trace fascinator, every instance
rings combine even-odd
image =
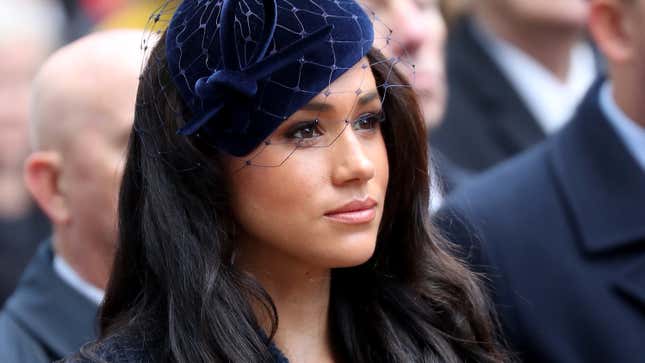
[[[152,28],[158,27],[165,15],[173,14],[167,24],[165,41],[167,68],[171,80],[192,115],[177,132],[182,135],[198,137],[223,152],[236,156],[247,156],[259,147],[272,144],[267,138],[283,122],[319,94],[329,91],[330,85],[367,55],[377,41],[385,47],[392,42],[392,30],[381,25],[381,34],[375,34],[375,24],[379,23],[376,14],[355,0],[185,0],[181,2],[167,1],[161,9],[151,16]],[[392,64],[401,63],[401,59],[391,59]],[[383,87],[398,86],[384,82]],[[363,68],[369,71],[367,63]]]

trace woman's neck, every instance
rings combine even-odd
[[[241,253],[236,260],[236,264],[241,269],[253,275],[270,295],[277,309],[279,324],[274,339],[275,344],[287,357],[291,363],[312,362],[333,362],[328,319],[329,307],[331,271],[304,265],[295,259],[283,255],[265,254],[254,245],[254,253],[250,254]],[[268,331],[268,321],[258,314],[260,321]]]
[[[333,362],[332,356],[328,322],[330,281],[329,274],[312,274],[306,273],[302,274],[294,273],[301,276],[293,276],[287,280],[260,279],[261,283],[269,293],[275,303],[279,319],[278,329],[275,336],[275,342],[292,363],[307,362]]]

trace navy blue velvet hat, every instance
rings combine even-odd
[[[185,135],[198,135],[225,152],[237,156],[247,155],[263,142],[283,121],[302,107],[366,55],[374,42],[374,31],[369,17],[355,1],[325,0],[185,0],[176,11],[167,29],[166,50],[170,74],[183,100],[191,111],[192,117],[178,133]]]

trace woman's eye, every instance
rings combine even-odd
[[[384,116],[382,112],[377,113],[372,113],[361,115],[357,120],[353,122],[353,130],[373,130],[379,127],[380,122],[384,121]]]
[[[287,136],[292,139],[298,139],[300,140],[305,139],[309,139],[321,136],[322,134],[318,124],[318,120],[300,124],[295,127],[288,132]]]

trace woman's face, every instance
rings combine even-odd
[[[347,267],[362,264],[373,255],[383,210],[388,178],[388,158],[380,127],[381,104],[373,75],[368,65],[368,60],[364,57],[360,62],[330,85],[329,92],[322,92],[307,105],[287,119],[269,138],[275,144],[262,150],[260,157],[266,159],[274,153],[278,155],[294,151],[280,166],[270,167],[244,166],[248,158],[229,157],[227,161],[230,174],[231,202],[238,225],[238,258],[275,264],[290,261],[303,265],[321,268]]]

